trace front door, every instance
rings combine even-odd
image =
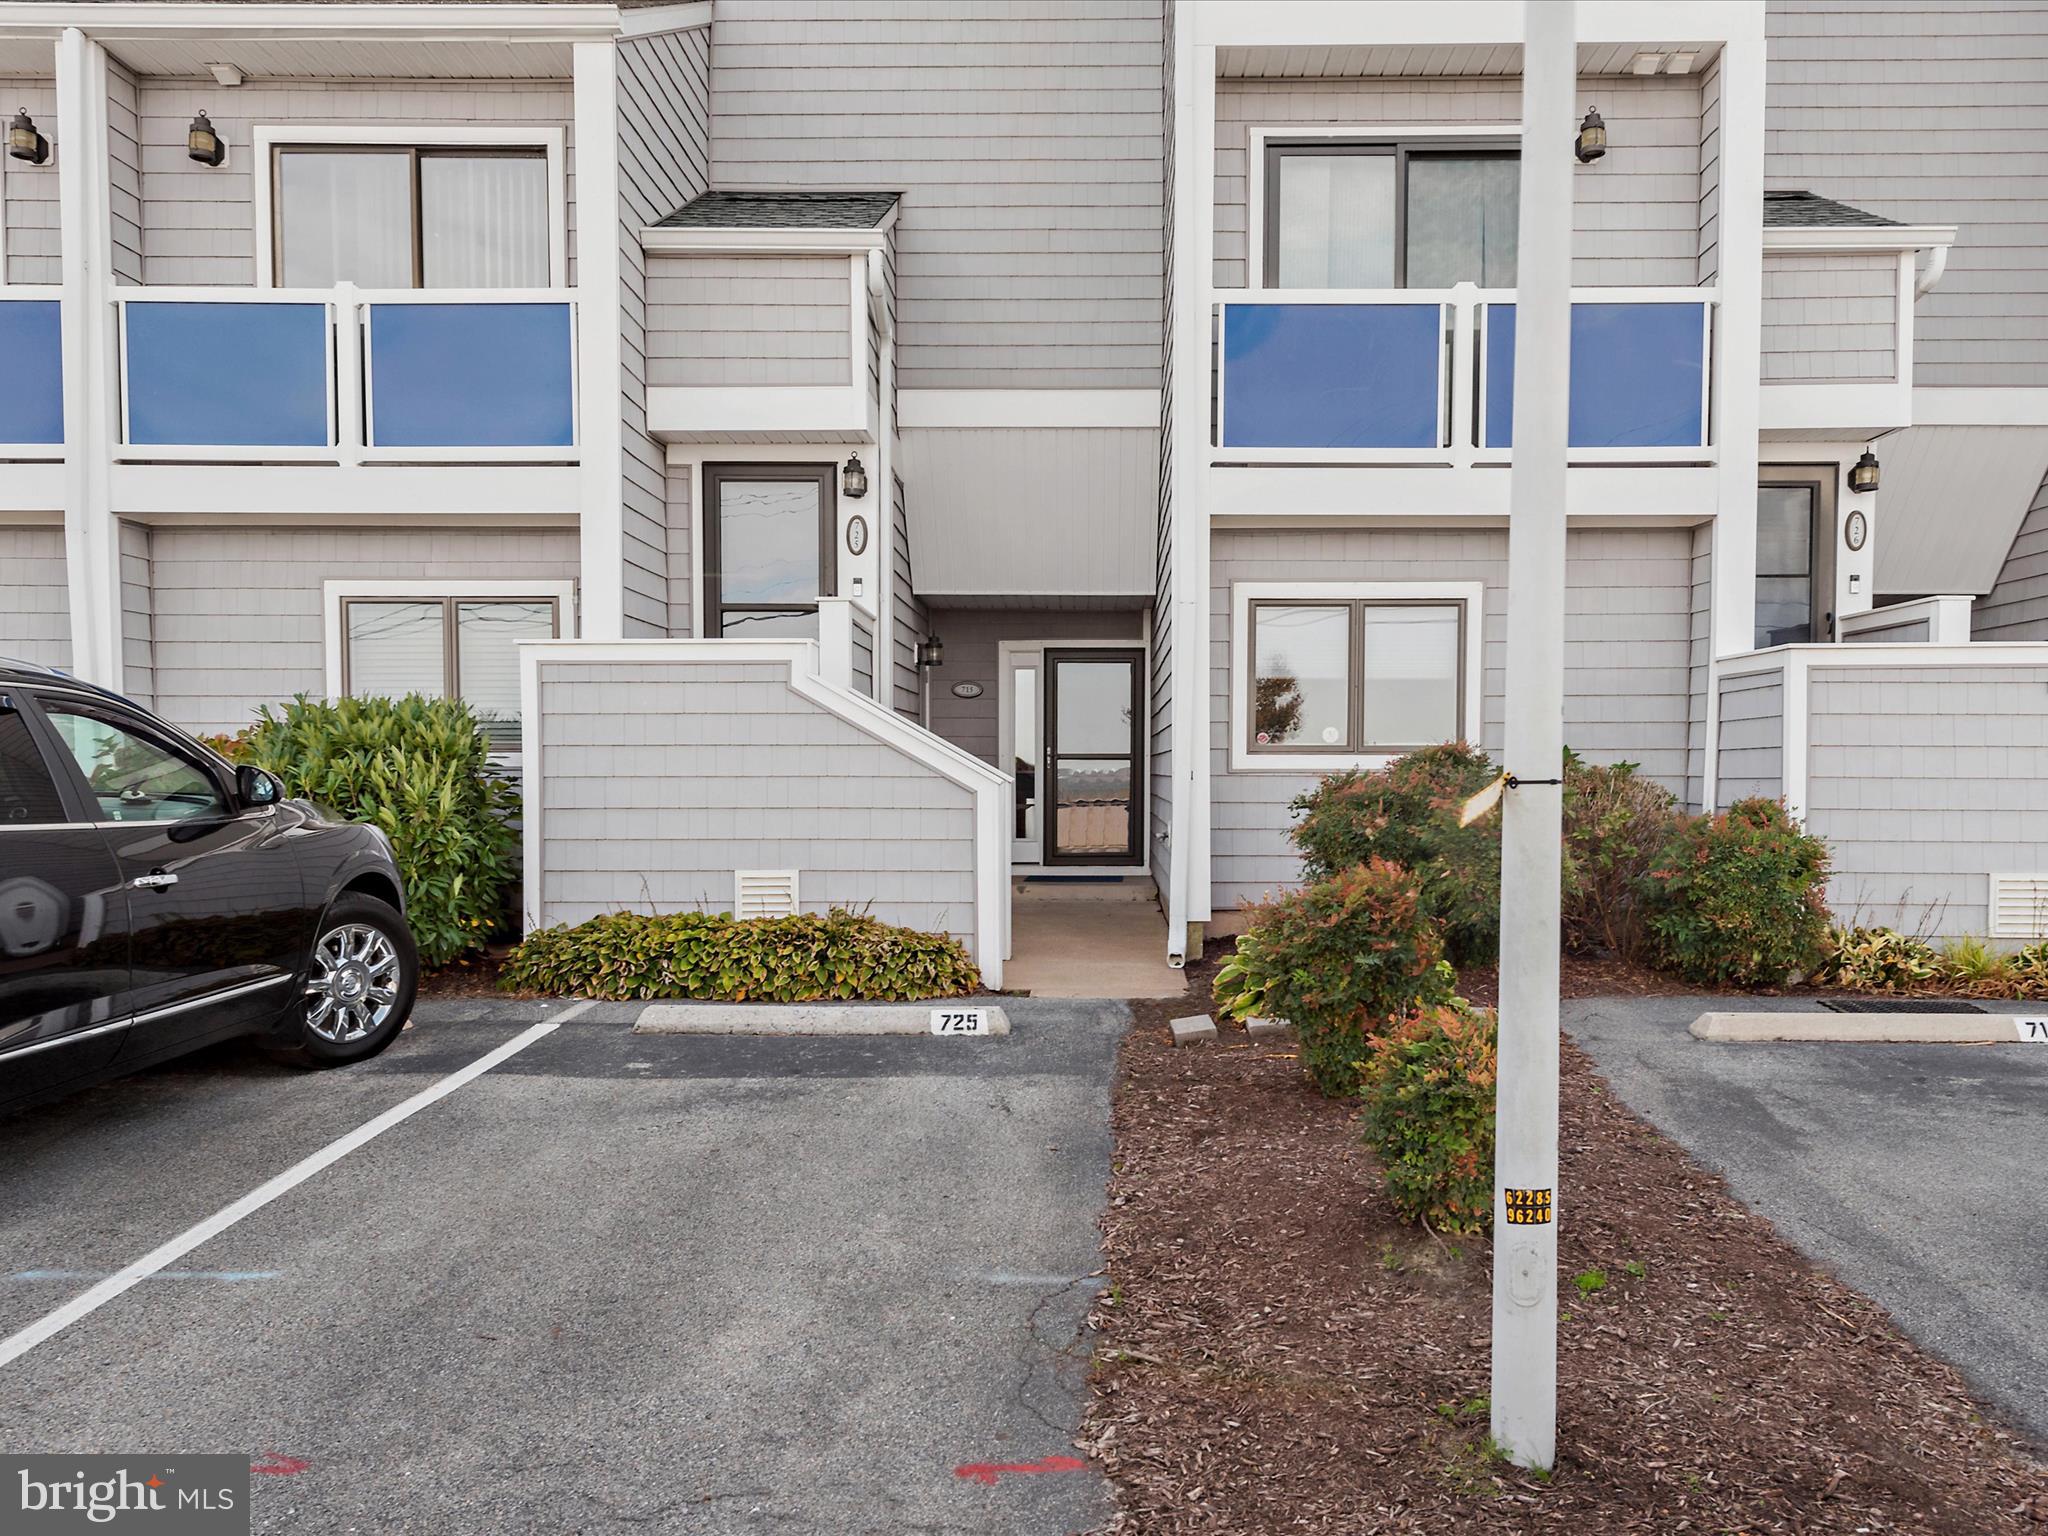
[[[1048,649],[1043,654],[1045,770],[1036,789],[1041,810],[1044,862],[1051,865],[1117,865],[1142,863],[1142,744],[1140,735],[1143,652],[1138,650]]]

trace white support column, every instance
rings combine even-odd
[[[1199,299],[1176,338],[1176,362],[1186,361],[1191,379],[1187,393],[1176,392],[1178,479],[1175,498],[1187,497],[1186,515],[1175,543],[1181,588],[1174,652],[1177,676],[1173,714],[1186,728],[1176,739],[1176,773],[1189,811],[1188,838],[1172,859],[1175,870],[1186,869],[1186,920],[1204,924],[1213,916],[1210,730],[1211,612],[1210,578],[1213,534],[1206,493],[1210,478],[1209,412],[1214,268],[1214,194],[1217,48],[1200,44],[1193,49],[1192,157],[1179,184],[1181,196],[1191,205],[1192,243],[1183,256],[1177,248],[1177,266],[1184,271],[1193,266],[1187,292]]]
[[[1718,241],[1719,315],[1714,349],[1716,372],[1718,493],[1713,547],[1712,656],[1719,658],[1751,650],[1755,636],[1756,514],[1759,406],[1765,67],[1763,7],[1725,7],[1731,34],[1723,50]]]
[[[65,432],[63,492],[66,560],[73,672],[117,691],[122,685],[122,616],[118,528],[110,508],[110,472],[114,425],[114,339],[110,313],[111,240],[107,144],[106,63],[105,51],[76,28],[66,28],[57,44],[58,156],[63,281],[61,345]]]
[[[1524,5],[1525,28],[1514,433],[1510,484],[1505,767],[1523,781],[1504,795],[1492,1336],[1491,1433],[1517,1463],[1547,1469],[1555,1463],[1557,1183],[1561,837],[1562,787],[1554,781],[1562,774],[1566,507],[1573,139],[1576,89],[1575,5],[1569,0]],[[1526,1219],[1509,1223],[1510,1205]]]
[[[619,190],[616,49],[612,41],[574,43],[573,66],[577,200],[583,213],[577,259],[580,425],[580,614],[582,639],[616,640],[624,635],[623,436],[622,405],[623,371],[620,311],[621,241],[638,238],[621,210]]]

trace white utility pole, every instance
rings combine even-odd
[[[1526,0],[1507,613],[1505,768],[1516,778],[1504,796],[1491,1406],[1492,1436],[1518,1464],[1548,1469],[1555,1461],[1556,1400],[1558,1067],[1563,687],[1571,242],[1576,69],[1574,0]]]

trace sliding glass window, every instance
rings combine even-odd
[[[1251,709],[1249,750],[1261,754],[1399,751],[1459,739],[1464,735],[1465,604],[1457,601],[1295,601],[1260,600],[1251,604]]]
[[[1519,179],[1518,146],[1492,143],[1321,142],[1266,145],[1264,282],[1269,288],[1446,288],[1463,281],[1493,288],[1515,285]]]

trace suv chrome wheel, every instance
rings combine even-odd
[[[306,1026],[315,1034],[334,1044],[346,1044],[369,1036],[390,1018],[396,1003],[401,976],[399,954],[388,936],[374,925],[348,922],[323,934],[315,948],[307,987]]]

